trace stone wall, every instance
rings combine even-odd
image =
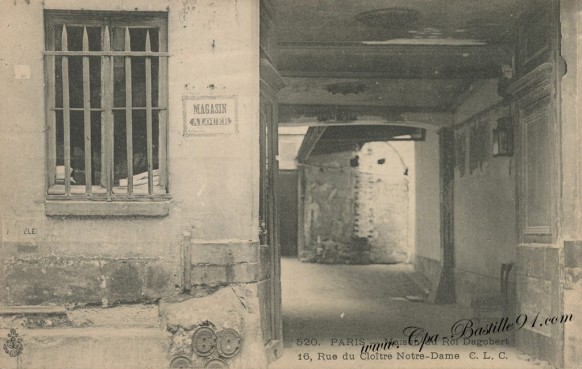
[[[582,198],[582,131],[582,70],[580,59],[582,52],[582,4],[575,0],[561,0],[561,52],[567,67],[567,72],[562,79],[562,121],[563,209],[563,225],[564,253],[563,257],[564,267],[564,313],[571,314],[575,317],[582,316]],[[564,368],[575,368],[582,363],[582,319],[575,319],[564,326]]]
[[[440,241],[440,195],[439,172],[439,146],[438,135],[435,131],[427,130],[425,141],[415,143],[416,187],[416,204],[414,213],[416,222],[415,232],[416,238],[415,250],[416,254],[415,263],[415,269],[428,277],[433,281],[439,281],[442,256]]]
[[[177,299],[188,302],[208,315],[184,318],[190,339],[202,321],[208,320],[215,324],[217,333],[232,322],[211,320],[217,304],[212,295],[233,302],[233,285],[237,284],[247,309],[231,309],[238,323],[236,330],[245,337],[239,358],[231,367],[265,367],[264,357],[248,357],[264,353],[260,329],[257,286],[269,273],[259,267],[258,229],[259,141],[259,2],[238,2],[195,0],[113,0],[82,2],[74,0],[0,1],[0,48],[11,52],[3,53],[0,71],[0,120],[12,123],[0,125],[0,145],[4,153],[0,157],[0,204],[0,306],[49,305],[64,309],[65,320],[89,308],[107,310],[127,306],[156,305],[161,299],[171,304]],[[168,216],[52,216],[46,202],[46,133],[44,52],[45,48],[44,14],[45,10],[78,10],[154,12],[166,12],[168,21],[168,174],[170,200],[165,203]],[[176,354],[169,345],[174,333],[161,321],[137,331],[125,330],[124,325],[114,321],[106,326],[62,326],[63,330],[46,332],[42,320],[33,320],[39,323],[19,332],[25,343],[24,367],[94,367],[131,368],[168,367]],[[184,134],[183,97],[237,96],[238,131],[228,136],[188,136]],[[3,354],[0,367],[12,367],[16,359]],[[1,326],[0,333],[6,338],[9,326]],[[28,314],[23,310],[12,315]]]
[[[409,165],[413,143],[395,148],[396,143],[372,142],[364,145],[357,154],[359,163],[356,174],[358,207],[355,220],[355,233],[358,238],[367,238],[370,249],[370,261],[374,263],[385,263],[410,262],[414,251],[412,245],[407,242],[410,229],[409,222],[409,200],[410,194]]]
[[[169,215],[155,218],[124,216],[111,217],[49,216],[45,213],[46,178],[44,68],[44,10],[52,9],[79,10],[79,2],[71,0],[0,2],[0,27],[5,30],[0,38],[0,48],[12,51],[3,56],[3,67],[0,71],[2,109],[0,119],[14,124],[2,125],[0,139],[4,154],[0,159],[3,174],[0,178],[2,249],[0,304],[91,302],[107,301],[113,303],[144,301],[173,293],[181,283],[180,259],[183,231],[191,231],[193,238],[201,240],[233,240],[240,243],[258,239],[258,204],[253,194],[258,192],[258,129],[259,59],[256,32],[259,17],[258,4],[203,1],[173,1],[163,2],[144,0],[91,2],[83,5],[85,10],[130,11],[167,11],[170,54],[169,60],[168,159],[170,200],[168,204]],[[238,96],[239,132],[228,136],[187,137],[183,133],[183,96],[220,96]],[[28,74],[15,74],[19,70],[29,70]]]
[[[543,246],[534,248],[529,245],[521,245],[517,247],[516,280],[516,304],[518,308],[518,313],[527,315],[528,319],[532,319],[539,314],[540,318],[559,316],[564,312],[563,269],[560,265],[560,260],[563,256],[561,248]],[[540,323],[526,326],[516,334],[516,345],[521,351],[552,363],[559,367],[563,366],[564,334],[564,326],[570,323],[544,326]]]
[[[303,260],[333,263],[348,262],[352,260],[356,263],[362,263],[367,261],[365,244],[360,251],[356,242],[352,252],[352,246],[355,208],[356,204],[355,183],[355,177],[352,170],[348,165],[353,153],[347,152],[334,154],[314,156],[310,162],[302,167],[305,182],[304,193],[304,248],[299,251],[299,257]]]
[[[564,296],[564,314],[571,314],[575,317],[582,316],[582,306],[581,302],[582,290],[582,242],[566,242],[564,246],[565,273]],[[582,363],[582,319],[575,319],[564,326],[564,335],[565,339],[564,346],[564,368],[574,368],[576,364]]]
[[[509,106],[501,103],[501,98],[497,94],[497,80],[478,81],[460,103],[454,116],[455,122],[455,148],[454,219],[455,267],[457,302],[469,306],[472,299],[480,296],[495,295],[499,293],[499,283],[501,264],[516,262],[516,235],[515,161],[513,156],[504,156],[494,157],[492,152],[493,142],[493,131],[497,126],[498,120],[510,115]],[[516,279],[511,275],[512,282]]]
[[[497,80],[476,81],[457,103],[452,119],[455,130],[454,226],[455,262],[455,279],[457,302],[468,306],[475,297],[498,294],[501,263],[516,262],[516,234],[515,164],[513,157],[492,157],[492,131],[497,127],[497,120],[509,115],[509,107],[501,104],[502,98],[497,95]],[[439,280],[442,256],[440,236],[440,202],[438,134],[428,130],[425,142],[416,142],[416,269],[432,280]],[[515,282],[515,274],[510,281]]]
[[[413,252],[409,239],[408,199],[409,195],[408,181],[404,173],[406,167],[397,151],[388,144],[383,142],[366,143],[359,151],[312,156],[303,167],[305,183],[304,227],[305,245],[299,256],[306,260],[328,263],[387,263],[410,262]]]

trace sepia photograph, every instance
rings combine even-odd
[[[582,369],[582,0],[0,0],[0,369],[416,369]]]

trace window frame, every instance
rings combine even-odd
[[[168,12],[78,11],[44,10],[45,39],[45,56],[46,154],[46,215],[66,215],[67,203],[71,203],[72,215],[135,215],[149,215],[143,202],[153,204],[170,199],[167,170],[168,108]],[[72,111],[69,105],[71,97],[68,91],[68,72],[62,72],[63,90],[62,108],[57,108],[56,97],[57,61],[68,67],[70,57],[79,57],[83,60],[84,107],[74,109],[84,113],[84,130],[91,129],[91,112],[98,111],[101,116],[101,183],[91,183],[92,168],[85,175],[85,185],[72,186],[70,176],[64,175],[64,191],[61,192],[57,177],[57,111],[63,111],[63,156],[65,172],[71,169],[70,116]],[[121,56],[131,77],[131,58],[143,57],[145,65],[146,107],[133,107],[130,101],[132,78],[124,78],[127,87],[125,107],[114,107],[114,60]],[[132,114],[137,108],[146,112],[147,193],[136,193],[133,184]],[[126,190],[116,193],[114,183],[114,111],[126,111],[127,186]],[[145,51],[131,51],[127,44],[123,51],[112,50],[112,35],[114,27],[123,28],[127,43],[131,28],[158,28],[158,51],[152,51],[149,33],[147,30]],[[88,68],[89,59],[99,57],[101,81],[99,85],[101,100],[99,108],[91,108],[90,97],[84,97],[91,87],[85,87],[90,84]],[[85,27],[82,51],[55,50],[57,37],[67,40],[66,27]],[[88,51],[87,27],[101,27],[100,51]],[[154,184],[154,165],[153,115],[158,114],[158,170],[158,185]],[[155,57],[158,61],[157,91],[158,95],[157,104],[152,104],[152,75],[151,64]],[[91,136],[84,136],[85,172],[92,159]],[[98,203],[125,202],[125,206],[104,206]],[[154,216],[167,215],[167,211],[152,210]],[[58,25],[64,25],[62,35],[56,31]],[[119,213],[119,208],[128,210]],[[89,208],[91,203],[97,210]],[[109,214],[107,208],[113,209]],[[85,190],[79,193],[82,186]],[[142,204],[130,205],[138,202]]]

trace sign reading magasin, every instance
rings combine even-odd
[[[238,117],[236,96],[183,96],[183,103],[184,127],[184,136],[225,136],[234,134],[238,134]]]

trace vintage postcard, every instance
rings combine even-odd
[[[0,0],[0,369],[149,369],[172,368],[290,369],[428,368],[457,369],[582,369],[582,2],[569,0]]]

